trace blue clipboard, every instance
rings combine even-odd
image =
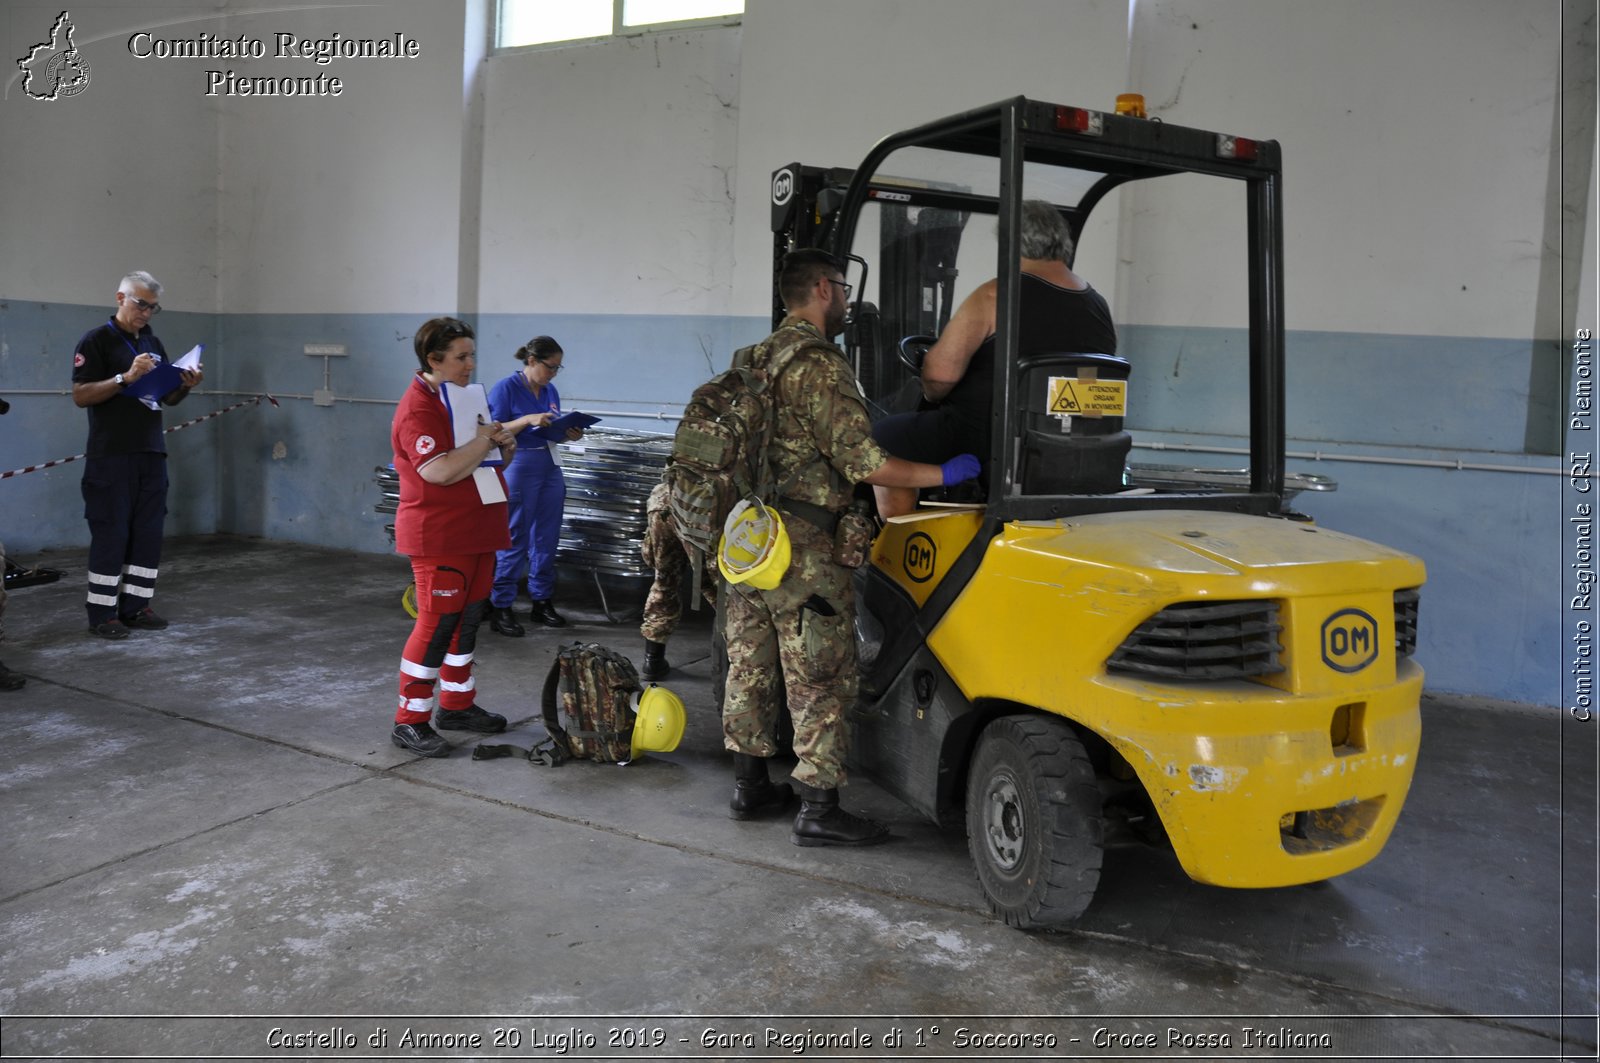
[[[183,375],[174,363],[162,359],[154,369],[134,382],[125,385],[121,390],[121,394],[137,399],[147,399],[157,402],[183,385]]]
[[[574,411],[564,415],[544,426],[533,430],[534,434],[542,438],[556,442],[565,441],[567,431],[574,428],[583,430],[599,422],[601,418]]]

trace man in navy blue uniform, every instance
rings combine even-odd
[[[181,371],[181,384],[158,399],[140,399],[124,391],[166,361],[166,352],[148,323],[160,310],[161,283],[140,270],[124,277],[116,294],[117,311],[106,323],[88,332],[79,340],[73,360],[73,402],[88,411],[89,427],[85,469],[81,486],[91,538],[88,566],[87,612],[90,633],[109,639],[127,638],[130,627],[161,629],[168,623],[150,608],[159,567],[168,482],[160,404],[172,405],[182,400],[203,378],[201,370]]]

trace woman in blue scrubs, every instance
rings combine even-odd
[[[517,450],[505,473],[508,492],[511,547],[498,552],[491,595],[490,629],[508,637],[521,637],[525,633],[512,612],[519,580],[524,569],[532,602],[531,621],[553,628],[567,624],[551,603],[556,579],[555,564],[566,491],[562,471],[554,456],[556,444],[534,433],[561,415],[559,394],[552,381],[561,370],[564,351],[550,336],[537,336],[514,354],[524,368],[497,382],[489,391],[489,405],[495,420],[517,435]],[[568,430],[567,439],[581,438],[581,430]]]

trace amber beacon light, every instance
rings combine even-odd
[[[1117,95],[1115,109],[1116,114],[1143,119],[1147,117],[1144,96],[1139,93],[1125,93]]]

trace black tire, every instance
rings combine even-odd
[[[1104,836],[1102,803],[1094,772],[1080,740],[1065,722],[1048,716],[1000,716],[983,730],[968,775],[966,813],[969,847],[980,885],[994,914],[1010,926],[1026,929],[1064,926],[1076,920],[1091,903],[1101,871]]]

